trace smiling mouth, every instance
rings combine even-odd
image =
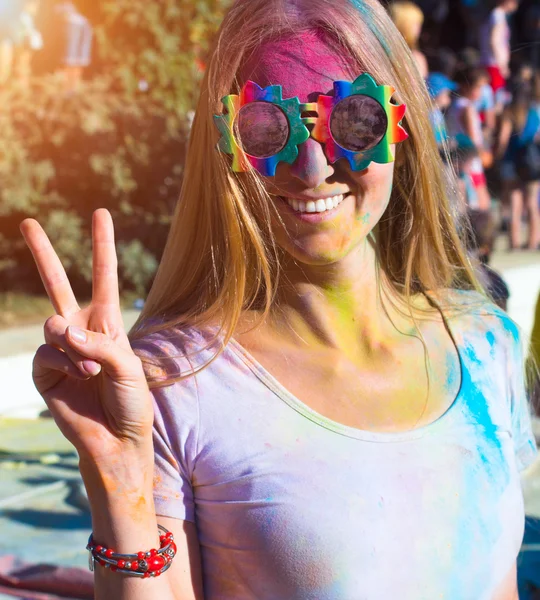
[[[339,195],[322,199],[304,201],[292,198],[282,197],[283,200],[297,212],[310,214],[317,213],[323,213],[334,209],[342,203],[345,198],[344,193]]]

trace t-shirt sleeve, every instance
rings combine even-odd
[[[532,430],[531,409],[526,390],[525,361],[524,343],[514,324],[512,351],[509,357],[509,378],[511,410],[511,424],[517,463],[520,471],[528,467],[535,459],[537,455],[537,448],[535,438]]]
[[[153,436],[155,465],[154,472],[154,500],[157,515],[195,522],[195,509],[193,489],[193,471],[197,452],[199,413],[196,375],[183,381],[152,389],[154,412]],[[170,357],[179,350],[170,344],[158,341],[151,344],[147,342],[137,348],[137,354],[142,357],[145,355],[160,359],[163,366],[154,368],[153,375],[170,378],[180,375],[183,370],[182,359]]]

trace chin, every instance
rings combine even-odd
[[[348,256],[356,249],[366,241],[367,235],[363,236],[359,236],[354,240],[349,238],[335,241],[335,243],[328,239],[322,240],[315,239],[319,236],[310,236],[311,239],[295,240],[290,239],[283,243],[278,243],[287,256],[294,260],[295,263],[313,267],[323,267],[338,264]]]

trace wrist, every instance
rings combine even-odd
[[[90,502],[95,498],[101,502],[114,502],[118,497],[128,502],[131,497],[139,496],[142,492],[152,492],[153,484],[154,462],[153,451],[149,450],[143,453],[121,452],[106,459],[98,460],[79,457],[79,470],[87,491]]]
[[[98,464],[93,461],[81,460],[79,466],[88,497],[92,519],[92,532],[96,542],[121,553],[130,553],[145,549],[155,548],[159,538],[153,496],[153,456],[142,456],[125,453],[117,457],[115,461]]]

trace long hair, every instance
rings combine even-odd
[[[222,339],[213,361],[234,333],[242,311],[256,306],[264,318],[272,308],[279,283],[280,253],[273,238],[270,223],[273,204],[257,171],[233,173],[230,167],[230,157],[215,150],[218,137],[212,116],[222,112],[221,98],[240,89],[239,71],[253,52],[263,41],[310,31],[322,32],[340,49],[357,63],[358,72],[368,71],[380,84],[391,84],[397,91],[396,100],[408,105],[404,124],[410,136],[397,150],[393,190],[389,205],[376,230],[378,261],[394,294],[411,307],[413,294],[453,287],[474,287],[475,279],[459,238],[447,194],[448,181],[432,132],[428,116],[431,105],[423,80],[419,76],[409,49],[378,0],[236,0],[221,25],[203,83],[190,138],[183,186],[162,260],[144,308],[130,335],[133,341],[160,330],[189,327],[215,327],[215,340]]]

